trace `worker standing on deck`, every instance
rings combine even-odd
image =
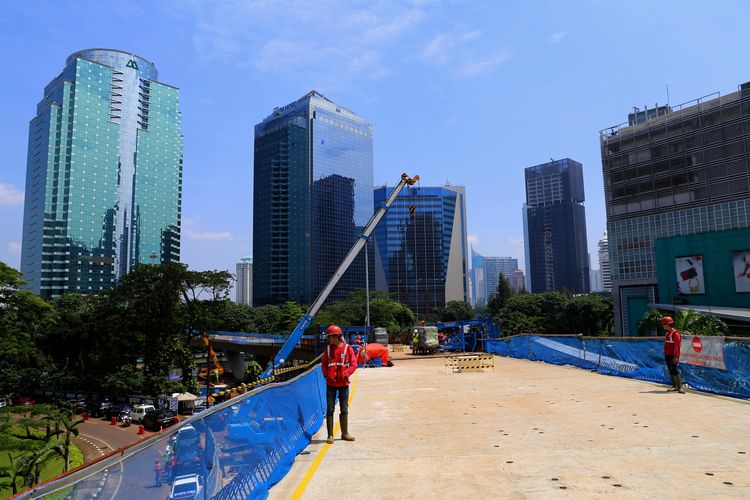
[[[335,405],[337,394],[340,407],[340,423],[342,434],[342,439],[346,441],[352,441],[356,439],[348,433],[348,403],[350,378],[357,368],[357,361],[352,347],[346,343],[341,328],[335,325],[330,325],[326,331],[328,339],[328,345],[323,354],[321,366],[327,385],[326,391],[327,407],[326,417],[327,429],[327,444],[334,444],[334,415]]]
[[[674,326],[674,320],[668,316],[662,317],[662,326],[666,331],[664,347],[665,361],[667,365],[674,388],[679,393],[684,393],[681,387],[681,378],[678,366],[679,362],[681,343],[681,334]]]

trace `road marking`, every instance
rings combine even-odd
[[[304,493],[309,483],[316,472],[321,462],[328,452],[332,445],[325,443],[321,448],[294,492],[291,497],[292,500],[299,500]],[[349,398],[349,405],[352,401],[357,387],[359,374],[357,371]],[[340,424],[336,422],[334,429],[334,435],[338,434]]]

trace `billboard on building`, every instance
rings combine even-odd
[[[745,293],[750,292],[750,251],[733,252],[733,265],[735,281],[735,289],[737,293]]]
[[[705,294],[705,284],[704,280],[702,256],[690,256],[686,257],[679,257],[675,258],[675,265],[678,293],[683,294]]]

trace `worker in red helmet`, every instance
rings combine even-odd
[[[334,412],[337,395],[340,407],[340,423],[342,434],[342,439],[346,441],[352,441],[356,439],[348,433],[348,406],[350,378],[357,368],[357,361],[353,349],[346,342],[341,328],[335,325],[330,325],[326,331],[328,339],[328,345],[323,354],[321,365],[323,374],[326,380],[326,390],[327,410],[326,414],[327,432],[327,444],[334,444]]]
[[[674,326],[674,320],[668,316],[662,318],[662,325],[666,332],[664,344],[664,350],[665,360],[674,388],[669,390],[674,390],[680,393],[684,393],[681,387],[681,376],[678,368],[681,344],[681,334]]]

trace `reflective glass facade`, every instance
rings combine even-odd
[[[575,293],[586,293],[590,292],[589,261],[588,256],[582,166],[579,162],[566,158],[525,169],[526,191],[526,203],[524,207],[524,219],[528,282],[531,287],[530,293],[541,293],[552,290],[568,290]]]
[[[725,96],[713,95],[672,108],[662,107],[630,114],[628,123],[602,130],[600,134],[601,151],[607,213],[607,230],[613,295],[615,303],[615,327],[618,335],[635,335],[636,322],[659,295],[655,243],[656,239],[749,228],[750,221],[750,82],[739,86],[739,91]]]
[[[62,73],[48,84],[30,125],[21,269],[29,289],[44,297],[55,297],[67,292],[97,292],[111,287],[137,263],[179,261],[183,139],[181,133],[181,117],[178,108],[178,89],[158,82],[158,72],[153,64],[136,55],[110,49],[90,49],[71,54]]]
[[[378,272],[383,274],[376,280],[386,284],[386,289],[393,298],[407,305],[418,315],[424,315],[437,307],[444,307],[447,302],[453,300],[469,301],[468,260],[468,238],[466,224],[465,193],[463,186],[447,186],[443,187],[419,187],[405,188],[398,196],[374,231],[375,245],[377,249]],[[375,207],[381,206],[393,189],[388,187],[375,188]]]
[[[503,275],[508,280],[513,272],[518,269],[518,259],[510,257],[484,257],[485,261],[487,289],[487,294],[488,298],[496,293],[499,282],[500,275]]]
[[[255,304],[276,304],[289,300],[311,303],[331,277],[373,214],[373,157],[372,126],[349,110],[312,91],[295,102],[278,109],[255,127],[254,172],[253,254],[254,258],[253,299]],[[341,279],[330,298],[342,298],[347,291],[365,287],[364,254],[361,254]]]

